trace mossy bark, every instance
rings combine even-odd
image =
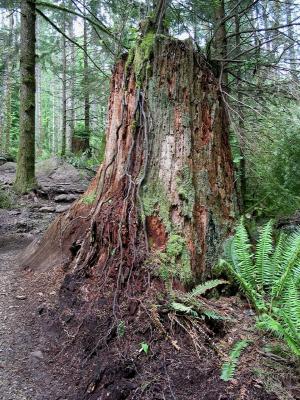
[[[21,28],[20,67],[21,77],[20,100],[20,131],[18,155],[15,187],[18,192],[24,193],[31,189],[36,185],[35,174],[35,39],[35,24],[36,18],[34,1],[21,0]]]
[[[45,253],[57,263],[63,253],[67,257],[65,264],[72,267],[72,271],[89,271],[89,276],[107,271],[119,289],[143,267],[152,268],[154,259],[165,266],[176,269],[174,276],[187,283],[207,278],[222,249],[223,241],[231,231],[233,220],[233,172],[227,131],[228,125],[217,82],[201,54],[195,52],[190,42],[183,42],[160,35],[152,36],[148,47],[139,48],[129,57],[125,56],[117,63],[111,82],[111,93],[109,102],[105,157],[97,176],[87,193],[97,193],[92,205],[81,200],[64,216],[52,226],[46,235],[44,243],[31,259],[31,266],[35,263],[50,264]],[[55,250],[53,243],[59,239],[61,246]],[[73,252],[75,242],[77,251]]]

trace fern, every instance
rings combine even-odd
[[[227,260],[220,260],[219,264],[239,285],[243,292],[255,308],[259,316],[257,326],[271,332],[284,340],[295,354],[300,355],[300,230],[289,236],[281,234],[276,246],[273,246],[272,231],[273,224],[271,220],[262,228],[257,242],[255,255],[250,254],[250,242],[246,229],[241,221],[232,240],[227,242],[225,252]],[[254,255],[255,263],[251,262]]]
[[[280,296],[284,290],[287,282],[290,278],[291,274],[293,274],[299,260],[300,256],[300,231],[297,231],[292,235],[288,241],[286,246],[283,251],[282,268],[281,266],[282,273],[280,277],[275,284],[273,288],[272,293],[273,297],[276,298]]]
[[[191,315],[195,317],[198,317],[198,313],[194,310],[193,310],[192,306],[188,306],[178,302],[172,302],[171,305],[171,307],[174,311],[188,315]]]
[[[292,352],[298,356],[300,356],[300,353],[299,338],[295,337],[291,334],[289,332],[283,325],[283,324],[279,322],[271,316],[266,314],[264,314],[259,317],[256,325],[259,328],[270,332],[276,336],[281,339],[284,339],[285,341],[292,351]]]
[[[261,230],[257,244],[255,258],[256,262],[255,263],[255,271],[256,283],[259,289],[265,286],[270,286],[272,279],[273,274],[272,273],[272,267],[270,255],[273,251],[272,236],[272,232],[273,222],[271,219]]]
[[[241,340],[236,343],[235,344],[232,349],[229,356],[229,360],[223,364],[222,369],[221,375],[221,379],[225,381],[229,381],[233,378],[241,352],[248,346],[250,342],[247,340]]]
[[[207,281],[202,284],[196,286],[189,295],[191,297],[196,297],[202,295],[208,291],[222,284],[224,284],[228,283],[227,281],[220,279],[217,279],[213,280]]]
[[[252,259],[253,257],[249,250],[251,246],[248,235],[243,223],[240,223],[236,230],[236,233],[233,240],[232,245],[232,258],[236,272],[238,272],[242,277],[246,278],[251,286],[255,289],[255,279],[254,277],[255,271]]]

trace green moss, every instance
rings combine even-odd
[[[4,190],[0,185],[0,209],[7,209],[11,207],[12,205],[12,201],[10,195],[4,191]]]
[[[96,191],[94,191],[88,194],[83,196],[81,200],[82,202],[83,203],[87,205],[92,205],[96,198]]]
[[[151,73],[151,68],[149,60],[151,56],[153,51],[153,47],[155,40],[155,32],[150,31],[145,34],[135,48],[130,49],[125,67],[126,72],[128,70],[129,66],[133,66],[136,78],[137,87],[140,87],[142,83],[144,78]]]
[[[166,248],[164,252],[159,253],[158,257],[159,257],[160,266],[158,272],[160,277],[166,282],[168,282],[175,278],[179,279],[184,285],[189,285],[192,281],[192,275],[190,262],[190,258],[185,239],[177,233],[172,233],[169,237]]]
[[[135,48],[131,48],[128,53],[128,55],[125,66],[125,73],[126,75],[129,68],[133,63],[135,54]]]
[[[184,166],[181,173],[177,178],[177,188],[179,195],[183,202],[183,214],[187,217],[191,219],[193,215],[194,204],[195,198],[195,191],[192,179],[192,175],[189,167],[188,166]]]
[[[164,189],[162,185],[158,183],[156,184],[152,183],[152,184],[143,186],[142,199],[142,203],[143,209],[142,211],[145,216],[159,215],[164,225],[167,232],[170,232],[171,230],[170,212],[171,204]]]

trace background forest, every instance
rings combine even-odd
[[[249,0],[174,1],[169,6],[166,20],[171,35],[191,41],[207,56],[207,61],[214,69],[219,78],[223,98],[227,106],[231,132],[231,142],[234,159],[239,208],[243,213],[259,216],[274,216],[294,213],[299,207],[300,114],[299,101],[299,43],[300,3],[292,0]],[[99,164],[104,151],[105,139],[106,112],[109,93],[109,82],[113,66],[121,54],[134,46],[144,19],[153,10],[151,1],[83,0],[63,0],[65,1],[37,2],[36,49],[36,77],[35,146],[37,159],[44,159],[54,155],[66,157],[76,166],[90,166]],[[0,62],[0,153],[3,157],[16,159],[19,139],[19,87],[20,13],[17,1],[1,1]]]

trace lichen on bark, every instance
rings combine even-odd
[[[77,221],[72,216],[80,206],[84,211],[88,205],[81,202],[71,210],[63,223],[67,224],[63,239],[57,234],[63,249],[67,249],[69,243],[80,239],[81,247],[73,262],[73,270],[95,269],[95,271],[116,271],[117,276],[112,274],[112,279],[119,289],[124,282],[137,275],[146,261],[154,254],[159,261],[161,268],[184,283],[191,282],[207,278],[222,249],[222,243],[230,232],[233,222],[233,171],[227,133],[227,121],[218,87],[218,83],[202,55],[195,51],[190,42],[184,42],[168,37],[154,34],[150,32],[130,54],[119,61],[112,78],[104,161],[93,184],[97,194],[81,232],[82,238],[73,225]],[[61,250],[57,249],[57,257],[61,256]],[[91,230],[94,240],[91,244]]]

